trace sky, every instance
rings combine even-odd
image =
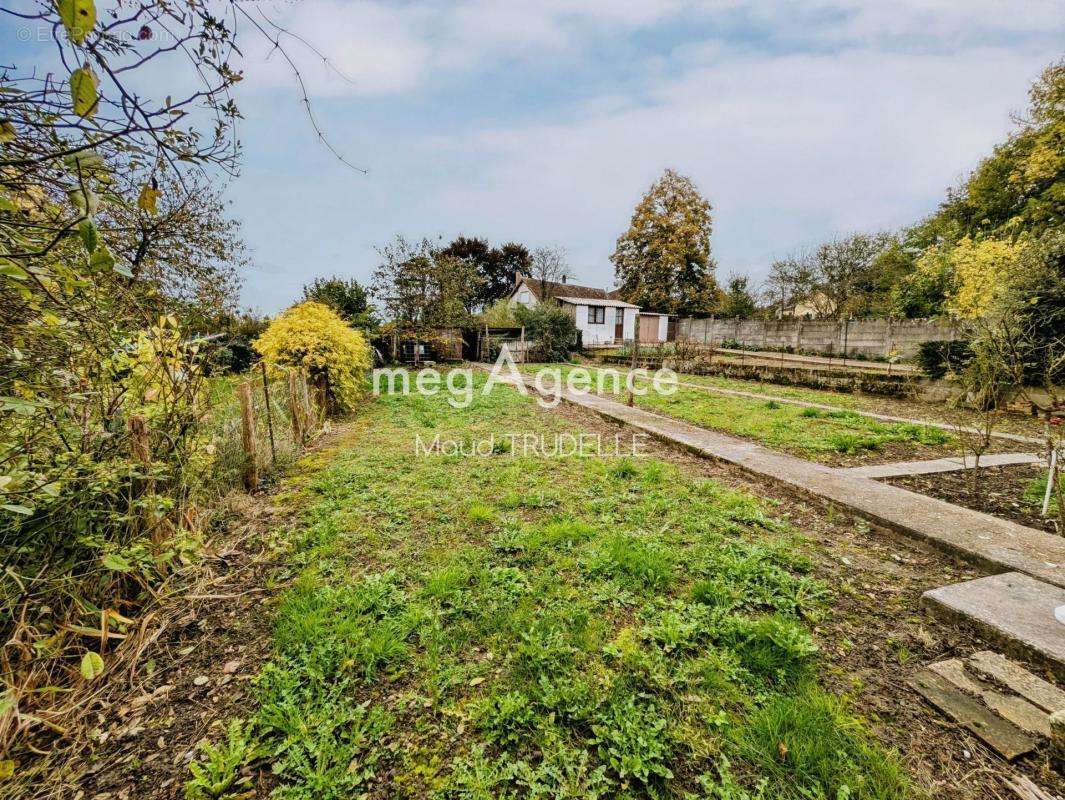
[[[720,279],[737,272],[760,282],[774,259],[841,233],[899,228],[923,217],[1011,128],[1010,114],[1024,109],[1028,85],[1065,50],[1065,0],[763,0],[754,4],[733,0],[299,0],[262,0],[253,6],[297,36],[281,39],[299,66],[322,132],[363,173],[347,168],[328,152],[309,123],[290,67],[246,28],[240,33],[245,77],[237,91],[243,159],[240,176],[225,187],[253,257],[241,298],[244,304],[270,314],[290,305],[313,277],[334,274],[368,281],[377,262],[375,248],[397,235],[449,239],[461,234],[565,249],[575,282],[612,286],[610,255],[643,192],[669,166],[691,177],[713,206],[712,250]],[[329,57],[328,66],[304,41]]]

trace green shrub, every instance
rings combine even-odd
[[[960,374],[972,357],[970,342],[963,340],[954,341],[929,341],[921,343],[916,359],[923,372],[932,379],[940,379],[948,373]]]
[[[531,309],[517,307],[516,312],[520,324],[524,326],[526,339],[532,344],[532,349],[537,359],[546,362],[565,361],[577,344],[578,332],[574,320],[559,307],[548,303],[542,303]]]

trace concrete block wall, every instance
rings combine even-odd
[[[889,318],[867,319],[838,322],[831,320],[800,320],[792,319],[770,320],[712,318],[683,318],[678,321],[677,340],[719,345],[723,340],[732,339],[747,347],[775,349],[790,347],[797,351],[806,351],[819,353],[858,354],[887,357],[894,352],[901,358],[910,358],[916,354],[921,343],[928,341],[951,341],[958,337],[954,325],[936,320],[898,320]]]

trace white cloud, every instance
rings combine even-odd
[[[1059,52],[1065,25],[1058,0],[1005,5],[987,0],[958,3],[941,0],[813,0],[803,4],[774,0],[754,5],[732,0],[540,0],[420,0],[398,3],[311,0],[280,9],[279,18],[328,54],[356,80],[353,86],[328,75],[307,52],[302,58],[314,96],[352,96],[352,101],[318,105],[325,132],[359,163],[371,167],[370,177],[355,179],[316,148],[303,120],[263,102],[256,107],[245,189],[238,205],[249,220],[249,239],[285,270],[250,287],[249,300],[279,308],[313,275],[346,269],[365,280],[373,263],[372,246],[395,234],[452,236],[460,232],[528,243],[565,245],[580,278],[606,284],[613,278],[608,257],[638,198],[664,167],[673,166],[691,175],[715,205],[713,246],[722,272],[749,270],[760,278],[772,257],[843,231],[900,227],[931,211],[949,187],[1008,133],[1010,112],[1024,107],[1027,85]],[[480,97],[481,85],[503,74],[523,99],[519,118],[508,117]],[[291,87],[291,77],[275,57],[269,70],[249,69],[248,89]],[[445,89],[452,114],[440,125],[436,89]],[[276,176],[278,162],[286,167],[283,186]]]
[[[597,254],[582,249],[584,259],[602,264],[640,194],[665,166],[675,166],[693,177],[716,206],[716,244],[730,258],[743,259],[812,241],[836,231],[893,227],[913,220],[925,198],[937,197],[1009,130],[1008,110],[1018,104],[1033,73],[1033,58],[997,49],[977,49],[961,57],[896,55],[859,51],[836,55],[792,55],[766,59],[744,56],[699,66],[653,89],[649,101],[576,116],[568,121],[517,128],[499,127],[457,139],[428,141],[424,147],[442,160],[457,159],[480,166],[461,181],[435,186],[427,202],[433,208],[460,209],[465,216],[495,226],[516,219],[525,220],[532,238],[577,242],[595,238]]]

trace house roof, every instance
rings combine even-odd
[[[584,297],[562,296],[556,296],[554,299],[573,305],[592,305],[610,307],[635,308],[638,309],[638,306],[623,301],[611,299],[604,297]]]
[[[583,286],[566,282],[545,281],[523,276],[521,281],[538,300],[542,300],[541,293],[541,283],[546,289],[548,295],[555,298],[566,297],[606,300],[609,296],[606,290],[599,288]]]

